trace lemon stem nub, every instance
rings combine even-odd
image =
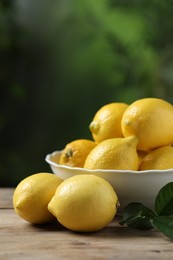
[[[92,121],[89,126],[89,129],[92,131],[90,132],[97,133],[100,127],[98,123],[94,121]]]
[[[116,206],[117,209],[121,206],[119,201],[117,201]]]
[[[66,157],[70,158],[68,157],[72,157],[73,153],[74,152],[70,149],[65,153]]]

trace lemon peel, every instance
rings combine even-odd
[[[101,142],[90,152],[86,159],[84,166],[84,168],[95,170],[93,169],[106,169],[127,170],[138,170],[138,156],[137,152],[136,147],[138,143],[138,138],[135,136],[130,136],[126,138],[118,138],[108,139]]]
[[[129,106],[125,111],[122,117],[121,126],[124,137],[126,137],[131,135],[135,135],[139,138],[139,142],[137,148],[139,150],[145,151],[147,152],[162,146],[169,145],[173,143],[173,106],[168,102],[164,100],[157,98],[143,98],[145,99],[140,99],[136,101],[129,105]]]
[[[39,224],[49,222],[54,219],[53,215],[48,211],[47,206],[54,194],[58,186],[63,180],[57,176],[53,174],[49,173],[37,173],[27,177],[20,182],[15,189],[13,196],[13,206],[16,214],[22,218],[27,221],[35,224]]]
[[[49,210],[57,219],[62,225],[71,230],[81,232],[91,232],[99,230],[105,227],[114,217],[116,213],[119,204],[117,194],[109,183],[105,180],[101,178],[94,175],[86,175],[77,175],[69,178],[59,185],[53,197],[48,205]]]
[[[122,116],[124,112],[127,108],[129,104],[124,103],[114,102],[115,103],[110,103],[103,106],[96,112],[92,121],[89,125],[89,128],[92,134],[94,140],[98,143],[106,139],[114,138],[119,137],[123,137],[121,126],[121,122]]]

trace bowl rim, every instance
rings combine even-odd
[[[99,172],[105,173],[109,172],[110,173],[129,173],[139,175],[140,173],[140,175],[152,173],[164,173],[172,171],[173,173],[173,168],[162,170],[145,170],[141,171],[127,170],[120,170],[102,169],[98,169],[92,170],[84,168],[78,167],[72,167],[64,165],[61,165],[51,160],[51,157],[61,153],[62,151],[63,150],[58,150],[56,151],[55,151],[46,155],[45,160],[47,163],[55,167],[62,168],[60,169],[65,169],[73,171],[81,171],[81,170],[89,173],[93,172],[94,173],[101,173]]]

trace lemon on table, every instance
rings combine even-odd
[[[68,178],[62,183],[58,187],[52,199],[48,205],[48,208],[61,224],[67,228],[74,231],[87,232],[96,231],[101,229],[105,227],[113,218],[116,213],[118,204],[118,199],[117,195],[111,185],[105,180],[101,178],[94,175],[78,175]]]
[[[126,110],[123,115],[122,120],[122,131],[124,136],[126,137],[131,135],[135,135],[139,138],[139,142],[137,148],[138,150],[149,151],[162,146],[168,145],[173,143],[173,105],[161,99],[155,98],[145,98],[136,101],[131,104]]]
[[[138,138],[135,136],[130,136],[126,138],[118,138],[108,139],[101,142],[90,152],[86,159],[84,166],[84,168],[95,170],[93,169],[106,169],[127,170],[138,170],[138,156],[136,148],[138,142]]]
[[[96,142],[100,142],[106,139],[108,139],[118,137],[123,137],[123,136],[121,128],[121,122],[122,116],[124,112],[128,106],[126,103],[120,103],[116,102],[114,103],[110,103],[100,108],[96,113],[91,123],[90,122],[89,128],[92,134],[93,138]]]
[[[53,215],[49,212],[47,208],[48,204],[53,196],[58,186],[63,180],[62,180],[57,176],[53,174],[49,173],[38,173],[31,175],[22,180],[17,186],[14,192],[13,197],[13,206],[16,213],[18,215],[25,220],[29,222],[37,224],[44,223],[48,222],[54,219]]]
[[[83,167],[85,160],[90,151],[96,146],[95,142],[87,139],[77,139],[79,140],[75,140],[67,144],[62,153],[60,157],[59,164],[65,165],[73,167]]]
[[[152,151],[147,155],[143,158],[140,164],[139,168],[140,172],[142,170],[152,170],[150,169],[158,170],[162,170],[169,169],[173,168],[173,147],[169,146],[164,146],[159,148],[158,148]]]

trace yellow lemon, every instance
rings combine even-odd
[[[59,185],[54,196],[48,205],[48,208],[61,224],[67,228],[74,231],[85,232],[97,231],[105,227],[113,218],[116,213],[118,204],[118,199],[117,195],[111,185],[105,180],[101,178],[94,175],[89,175],[77,175],[69,178]]]
[[[105,105],[98,110],[89,126],[89,128],[92,134],[93,138],[96,142],[100,142],[106,139],[114,138],[119,137],[123,137],[122,131],[121,128],[121,122],[122,116],[124,112],[128,106],[126,103],[118,103],[114,102],[116,103],[112,103]]]
[[[138,170],[138,156],[136,148],[138,141],[137,137],[133,136],[129,136],[131,137],[123,138],[118,138],[108,139],[101,142],[90,152],[86,159],[84,166],[84,168],[91,169],[108,169],[129,170]]]
[[[173,147],[169,146],[165,146],[156,149],[152,151],[142,159],[141,164],[140,162],[139,170],[151,170],[149,169],[162,170],[169,169],[173,168]]]
[[[141,150],[146,151],[152,150],[161,146],[168,145],[173,143],[173,105],[161,99],[155,98],[145,98],[136,101],[131,104],[126,110],[123,115],[121,124],[123,133],[125,137],[132,135],[136,135],[139,139],[139,143],[138,144],[137,149]]]
[[[44,223],[48,222],[54,219],[53,215],[49,212],[47,208],[48,204],[53,196],[58,186],[63,180],[62,180],[57,176],[53,174],[49,173],[36,173],[22,180],[17,186],[14,192],[13,197],[13,206],[16,213],[18,215],[25,220],[29,222],[37,224]]]
[[[75,140],[67,144],[62,153],[60,157],[59,164],[65,165],[73,167],[83,167],[85,160],[90,151],[94,148],[96,144],[93,141],[85,139],[77,139],[79,140]]]

